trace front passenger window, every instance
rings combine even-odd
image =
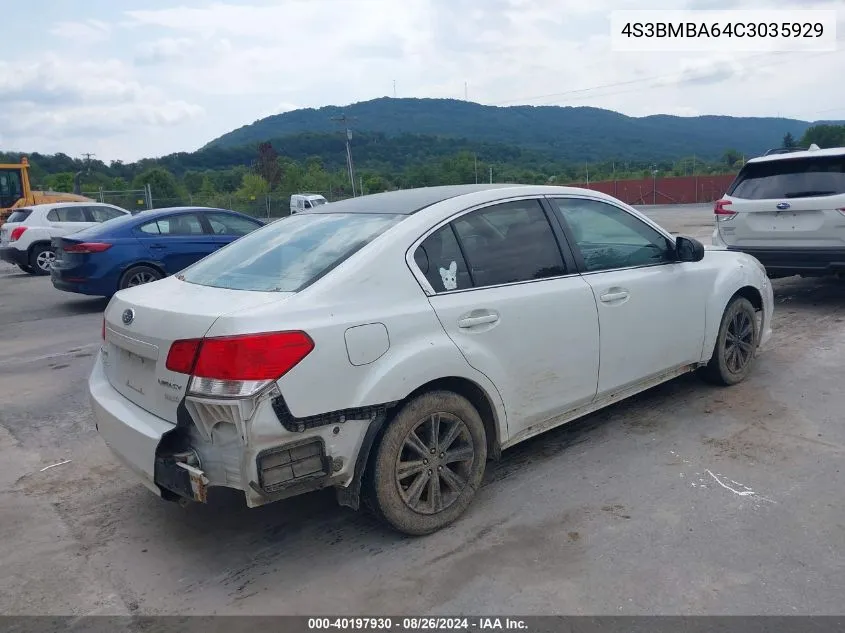
[[[653,228],[631,214],[616,206],[595,200],[571,198],[553,200],[573,234],[576,246],[583,258],[587,271],[591,272],[659,264],[675,261],[674,244]]]

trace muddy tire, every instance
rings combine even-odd
[[[400,532],[411,535],[431,534],[455,521],[471,503],[481,483],[485,468],[487,455],[486,432],[480,415],[467,399],[450,391],[432,391],[409,401],[389,422],[374,455],[367,503],[378,517]]]
[[[712,356],[708,364],[700,370],[700,374],[708,383],[727,386],[739,383],[747,377],[752,367],[759,340],[759,329],[756,312],[749,300],[737,296],[728,305],[723,315]]]
[[[129,268],[120,278],[119,287],[120,290],[130,287],[141,285],[162,279],[163,277],[162,273],[158,270],[149,266],[140,265]]]
[[[30,264],[32,274],[39,275],[50,275],[52,264],[55,259],[55,253],[49,245],[36,245],[32,250],[30,254]]]

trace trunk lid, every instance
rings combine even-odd
[[[838,151],[826,150],[821,152],[801,152],[774,158],[756,159],[744,165],[724,199],[731,203],[723,209],[736,215],[717,215],[717,225],[721,239],[730,246],[776,248],[833,248],[845,246],[845,214],[839,210],[845,208],[845,155]]]
[[[111,300],[105,312],[106,340],[103,347],[105,371],[111,385],[126,398],[147,411],[175,424],[178,406],[185,394],[190,376],[169,371],[166,367],[167,356],[172,342],[179,339],[202,338],[220,316],[283,300],[290,294],[275,292],[268,293],[233,290],[201,286],[183,282],[173,276],[163,280],[119,292]]]
[[[717,223],[721,237],[729,246],[788,248],[845,247],[845,215],[839,209],[845,208],[845,195],[829,195],[827,196],[751,200],[725,196],[730,202],[728,209],[737,214],[733,218]]]

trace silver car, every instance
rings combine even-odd
[[[808,150],[772,153],[750,160],[741,170],[725,196],[714,205],[716,223],[712,244],[752,255],[763,264],[771,278],[795,275],[818,276],[845,273],[845,148],[820,149],[814,145]]]

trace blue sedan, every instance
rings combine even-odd
[[[225,209],[195,208],[180,207],[145,211],[138,214],[114,219],[101,224],[54,240],[56,258],[52,267],[52,283],[57,289],[81,294],[110,297],[118,290],[154,281],[178,272],[223,246],[264,225],[260,220]]]

